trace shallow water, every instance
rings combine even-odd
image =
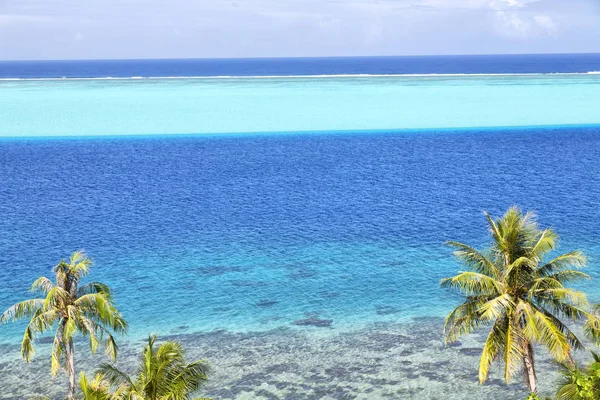
[[[477,398],[523,400],[527,394],[518,376],[509,386],[502,379],[502,370],[497,366],[491,370],[489,380],[483,385],[477,384],[477,366],[485,335],[472,335],[453,345],[446,347],[441,338],[443,320],[434,318],[422,318],[403,324],[383,323],[344,333],[329,330],[318,333],[311,329],[299,331],[277,330],[260,333],[230,333],[223,331],[201,334],[189,334],[182,332],[162,336],[162,339],[178,340],[185,345],[190,360],[203,359],[210,360],[212,370],[209,383],[200,393],[216,399],[257,400],[278,399],[444,399],[457,400]],[[16,351],[16,346],[4,345],[0,367],[10,378],[2,382],[3,398],[14,400],[35,394],[51,394],[58,398],[63,394],[66,383],[63,375],[50,384],[49,357],[40,356],[30,366],[7,355]],[[554,393],[558,377],[556,365],[539,348],[536,363],[541,395]],[[134,372],[142,341],[123,346],[119,359],[119,368]],[[93,373],[94,365],[106,361],[102,355],[92,358],[86,352],[78,357],[78,367]],[[577,354],[577,360],[586,360],[585,354]],[[75,344],[80,350],[86,346],[84,342]]]
[[[600,107],[600,74],[556,75],[473,76],[328,77],[296,78],[286,77],[253,79],[245,78],[217,79],[81,80],[0,81],[0,136],[65,136],[212,133],[281,132],[310,131],[373,130],[591,124],[600,123],[597,111]]]

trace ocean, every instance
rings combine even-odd
[[[72,251],[84,248],[96,263],[90,278],[109,284],[131,329],[121,340],[124,366],[131,365],[144,337],[151,332],[182,341],[191,355],[209,359],[215,372],[206,394],[220,399],[267,398],[457,398],[522,399],[526,394],[521,384],[506,386],[494,370],[491,382],[481,387],[475,382],[482,335],[474,335],[451,347],[443,345],[442,318],[461,300],[459,295],[439,288],[439,280],[461,269],[444,243],[451,239],[482,247],[488,242],[483,210],[499,217],[512,204],[538,213],[541,225],[554,227],[562,238],[560,251],[582,248],[590,258],[589,272],[595,279],[580,286],[600,302],[600,207],[600,113],[600,75],[586,73],[600,69],[599,55],[559,56],[392,58],[269,60],[227,60],[0,63],[0,129],[0,283],[0,310],[26,297],[29,285]],[[45,340],[38,344],[40,353],[30,366],[19,360],[19,343],[24,324],[0,326],[0,399],[61,393],[60,381],[51,381]],[[269,75],[261,78],[101,79],[110,76],[172,76],[175,69],[185,76],[220,76],[237,74]],[[553,364],[540,352],[541,391],[553,391]],[[103,357],[89,358],[84,341],[77,349],[82,368],[89,370]],[[338,76],[380,73],[398,74],[403,76]],[[272,77],[284,74],[326,77]]]
[[[224,59],[103,60],[55,61],[0,61],[0,78],[8,79],[71,78],[121,78],[234,76],[272,76],[365,75],[422,74],[542,74],[565,73],[584,73],[600,71],[600,54],[539,54],[535,55],[478,55],[434,56],[368,57],[290,58]]]

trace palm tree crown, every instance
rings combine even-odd
[[[148,343],[143,349],[139,365],[135,377],[131,377],[126,373],[109,364],[103,364],[99,370],[99,374],[113,386],[117,388],[112,398],[119,399],[142,400],[186,400],[191,399],[193,394],[208,380],[208,364],[204,361],[198,361],[187,364],[184,355],[184,351],[180,343],[171,341],[166,342],[155,348],[156,336],[149,336]]]
[[[26,300],[12,306],[0,316],[0,324],[25,318],[31,318],[26,328],[22,342],[22,355],[26,362],[30,361],[34,354],[34,338],[36,333],[43,333],[56,327],[52,351],[51,373],[55,376],[63,366],[69,376],[69,398],[73,398],[75,387],[73,337],[78,332],[88,337],[91,350],[95,352],[100,344],[104,344],[107,354],[115,360],[118,348],[112,332],[125,333],[127,326],[126,322],[115,307],[109,287],[99,282],[93,282],[80,286],[80,280],[89,273],[92,262],[83,251],[74,252],[68,261],[63,260],[51,270],[55,276],[55,283],[45,277],[41,277],[32,284],[31,291],[45,295],[45,297]]]
[[[448,243],[455,248],[454,254],[468,270],[441,281],[442,287],[458,289],[467,299],[447,316],[444,328],[447,342],[452,342],[480,327],[492,325],[484,345],[479,366],[479,380],[483,383],[487,378],[492,361],[502,357],[504,364],[504,377],[507,382],[522,368],[525,382],[532,393],[537,391],[533,351],[533,344],[543,345],[558,362],[570,361],[572,350],[584,348],[579,338],[563,323],[563,319],[576,320],[586,318],[585,330],[594,339],[599,339],[600,321],[592,310],[584,293],[566,286],[570,283],[590,277],[579,270],[586,265],[586,258],[579,250],[566,253],[546,261],[546,256],[557,246],[558,236],[552,229],[539,229],[533,213],[524,214],[516,207],[512,207],[500,218],[494,220],[486,213],[492,242],[488,249],[480,251],[459,242]]]

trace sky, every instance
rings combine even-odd
[[[600,0],[29,0],[0,0],[0,60],[64,59],[274,57],[403,55],[463,54],[556,53],[600,52]]]

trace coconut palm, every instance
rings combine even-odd
[[[157,335],[148,337],[148,344],[144,346],[139,364],[135,376],[133,377],[111,365],[107,364],[100,365],[99,373],[111,385],[117,388],[113,396],[118,399],[139,400],[186,400],[191,399],[194,392],[198,391],[203,384],[208,380],[208,364],[204,361],[198,361],[186,364],[183,348],[179,342],[167,341],[156,348],[155,343]]]
[[[593,339],[598,340],[600,331],[600,321],[596,313],[592,311],[585,294],[566,286],[570,283],[590,277],[579,270],[586,265],[586,257],[579,251],[573,251],[545,261],[549,253],[557,247],[558,235],[551,229],[539,229],[533,213],[524,214],[516,207],[512,207],[500,218],[494,220],[485,212],[492,241],[488,249],[480,251],[459,242],[448,243],[455,249],[454,255],[463,263],[467,270],[451,278],[443,279],[441,285],[447,288],[458,289],[467,299],[447,316],[444,329],[447,343],[454,342],[461,336],[472,332],[478,328],[492,325],[484,345],[479,366],[479,380],[482,384],[487,379],[490,366],[495,359],[502,358],[504,365],[504,378],[508,383],[522,367],[525,383],[532,393],[538,392],[534,360],[534,345],[542,345],[558,362],[571,362],[573,349],[580,349],[584,347],[579,338],[565,325],[564,321],[586,319],[585,330]]]
[[[575,365],[562,365],[562,373],[563,377],[556,395],[556,400],[595,400],[600,398],[600,355],[592,352],[593,362],[586,368],[582,369]]]
[[[51,270],[55,276],[55,283],[45,277],[41,277],[32,284],[31,291],[43,294],[46,297],[26,300],[12,306],[0,316],[0,324],[25,318],[31,318],[23,336],[21,353],[27,363],[34,355],[34,338],[36,333],[43,333],[55,328],[51,360],[51,371],[54,377],[63,367],[67,373],[69,378],[68,398],[73,400],[75,391],[75,377],[73,337],[78,333],[88,337],[91,350],[95,353],[100,344],[104,344],[107,355],[115,360],[118,349],[112,332],[125,333],[127,326],[126,322],[115,307],[109,286],[98,282],[92,282],[80,286],[81,279],[87,275],[92,265],[91,259],[82,251],[77,251],[71,255],[68,261],[62,260]]]
[[[83,371],[80,375],[79,386],[81,390],[82,394],[82,400],[115,400],[118,398],[110,392],[110,384],[99,374],[95,375],[93,379],[89,380],[85,373]]]

